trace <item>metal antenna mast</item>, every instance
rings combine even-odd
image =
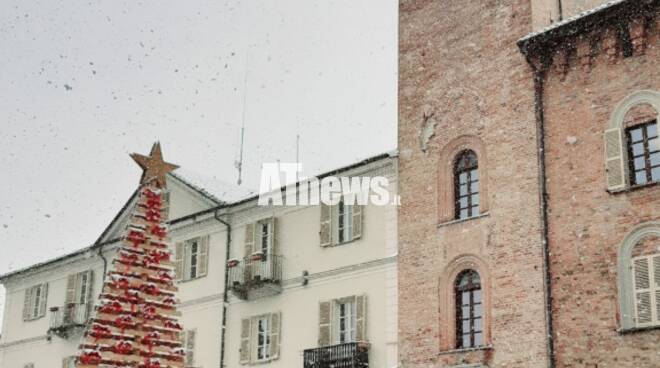
[[[243,110],[242,113],[242,124],[240,136],[240,146],[239,159],[235,162],[235,166],[238,170],[238,177],[237,184],[241,186],[242,180],[242,170],[243,160],[244,140],[245,132],[246,114],[247,92],[248,69],[249,53],[249,47],[246,54],[246,58],[244,82]]]

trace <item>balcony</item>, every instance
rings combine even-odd
[[[365,342],[353,342],[304,350],[304,368],[365,368],[369,367],[368,355],[369,349],[369,343]]]
[[[71,304],[61,307],[54,307],[50,309],[51,314],[50,317],[49,336],[51,333],[65,339],[74,333],[83,330],[89,318],[90,305],[86,304]]]
[[[234,260],[229,261],[227,266],[229,269],[229,289],[240,298],[246,300],[252,300],[264,297],[272,296],[281,293],[281,286],[283,257],[275,255],[265,255],[257,254],[244,258],[242,261]]]

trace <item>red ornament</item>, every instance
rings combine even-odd
[[[79,362],[83,364],[96,365],[100,364],[101,362],[101,356],[98,351],[93,351],[91,352],[86,352],[82,354],[79,358]]]
[[[113,350],[114,352],[119,354],[126,355],[131,354],[133,350],[133,346],[130,342],[124,341],[120,341],[113,346]]]

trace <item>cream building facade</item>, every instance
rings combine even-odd
[[[190,367],[236,367],[257,365],[261,367],[314,367],[333,359],[352,368],[366,359],[371,367],[395,367],[397,358],[397,280],[396,205],[334,206],[258,206],[256,194],[204,178],[181,169],[168,177],[170,231],[177,267],[181,320],[185,329],[186,365]],[[134,201],[134,195],[92,246],[58,258],[1,276],[0,281],[7,291],[0,343],[0,368],[71,367],[82,333],[102,286],[104,273],[109,268]],[[383,176],[389,178],[389,193],[396,194],[396,156],[384,154],[329,173],[338,176]]]

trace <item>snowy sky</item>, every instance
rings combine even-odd
[[[295,134],[301,134],[301,160],[307,176],[396,148],[397,0],[273,0],[105,1],[55,0],[41,1],[5,0],[0,3],[0,165],[3,174],[0,183],[0,275],[92,244],[135,188],[141,172],[126,154],[133,152],[147,153],[154,140],[162,142],[165,159],[189,169],[230,182],[237,180],[234,167],[243,112],[244,81],[247,72],[245,158],[244,171],[247,186],[257,187],[261,162],[295,161]],[[0,317],[2,313],[3,291],[0,287]]]

